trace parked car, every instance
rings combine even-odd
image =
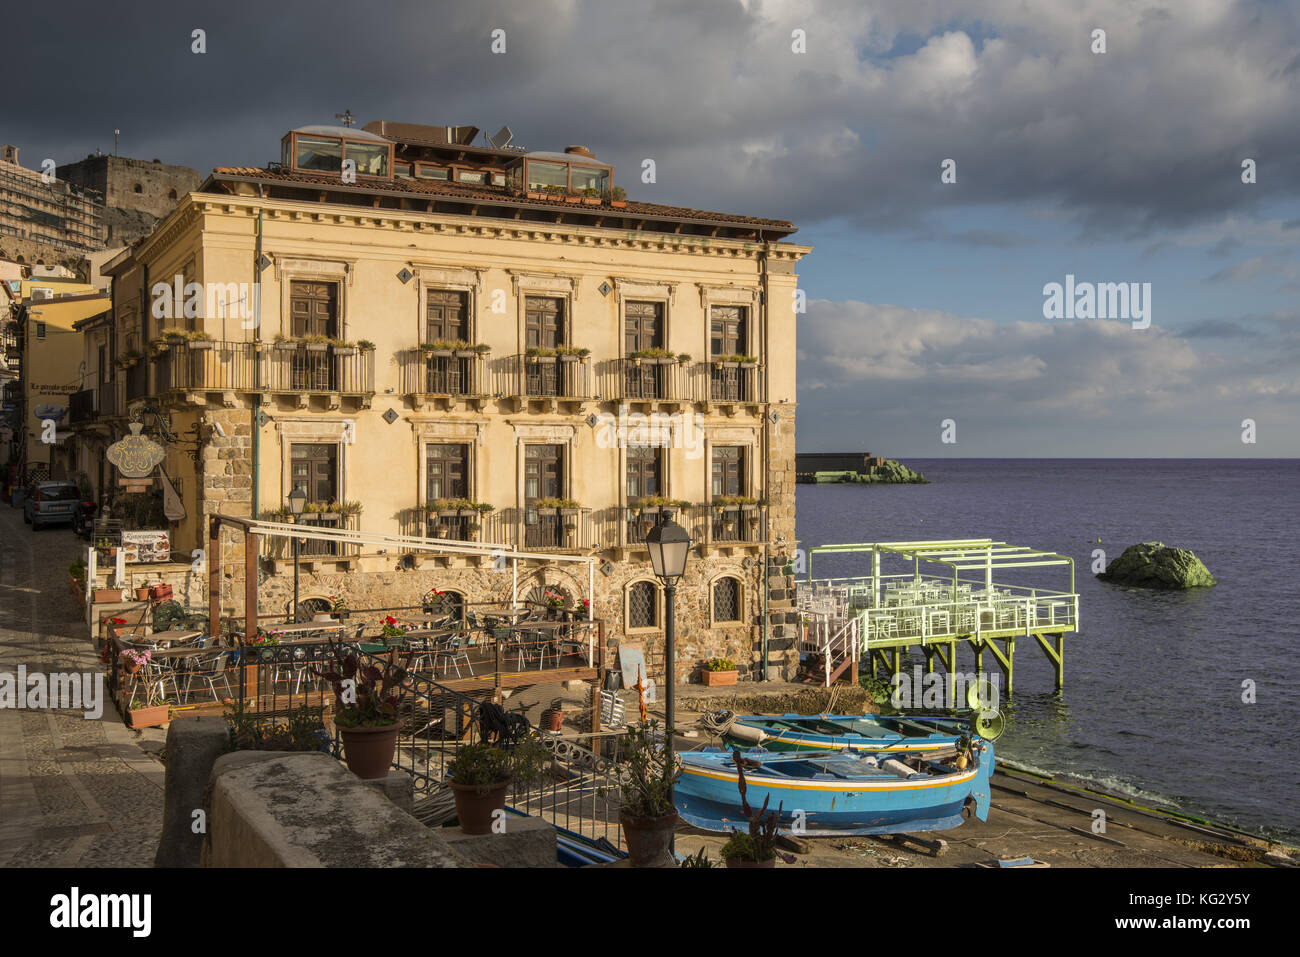
[[[37,530],[44,526],[54,524],[73,524],[83,509],[83,497],[76,483],[64,481],[44,481],[35,483],[24,503],[24,520]]]

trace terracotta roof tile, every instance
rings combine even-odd
[[[601,212],[614,216],[624,213],[678,220],[702,221],[737,226],[749,225],[783,231],[794,232],[792,222],[627,200],[626,208],[617,209],[602,205],[598,207],[560,201],[530,199],[526,196],[461,184],[426,180],[401,179],[390,182],[357,183],[357,187],[376,191],[470,199],[505,201],[514,204],[592,213]],[[343,185],[337,177],[296,172],[273,171],[251,167],[226,167],[213,169],[214,178],[239,177],[274,181],[292,185],[338,187]]]

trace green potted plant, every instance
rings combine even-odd
[[[448,766],[450,773],[449,786],[453,792],[460,826],[468,834],[491,834],[494,821],[504,810],[507,789],[513,784],[518,788],[527,788],[538,778],[551,754],[531,735],[515,742],[486,740],[460,747]]]
[[[143,704],[137,699],[133,697],[130,702],[128,709],[128,726],[135,729],[165,725],[169,719],[170,706],[159,690],[154,689],[149,692],[147,704]]]
[[[767,813],[770,794],[766,795],[761,809],[756,814],[747,802],[747,785],[744,774],[743,761],[740,751],[734,750],[733,754],[737,772],[737,782],[743,812],[748,821],[748,834],[733,829],[732,836],[720,851],[728,868],[754,867],[761,868],[774,868],[778,857],[790,864],[795,863],[795,858],[776,849],[779,816],[783,807],[783,802],[779,803],[777,812]]]
[[[325,352],[331,347],[331,339],[326,336],[318,334],[314,334],[303,337],[299,340],[305,350],[312,352]]]
[[[626,191],[623,187],[615,186],[610,191],[611,200],[610,205],[616,208],[623,208],[627,206],[626,198],[627,196]]]
[[[679,762],[667,762],[665,749],[657,739],[657,721],[651,721],[629,733],[625,740],[626,749],[618,769],[621,800],[619,819],[628,848],[630,865],[634,867],[662,866],[670,861],[669,846],[678,821],[678,813],[670,798],[672,787],[681,774]]]
[[[405,689],[402,682],[406,676],[412,656],[409,652],[398,665],[392,656],[382,667],[361,663],[357,652],[344,650],[341,642],[330,639],[329,644],[333,667],[326,671],[314,668],[313,673],[330,684],[335,696],[335,725],[342,739],[345,760],[350,770],[360,778],[368,780],[385,778],[392,763],[401,724],[398,708]]]
[[[701,672],[704,686],[728,686],[737,684],[738,672],[734,663],[729,658],[715,657],[708,660],[704,665]]]
[[[376,348],[375,343],[369,340],[363,339],[357,342],[357,348],[364,352],[373,352]]]

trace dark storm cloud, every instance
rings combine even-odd
[[[1025,203],[1061,205],[1090,239],[1142,235],[1154,228],[1249,213],[1255,204],[1296,192],[1300,131],[1293,119],[1300,79],[1293,67],[1300,31],[1290,5],[1219,0],[1138,8],[1123,0],[1037,5],[1031,18],[1017,0],[895,3],[874,11],[859,3],[693,2],[624,3],[560,0],[429,3],[106,4],[60,3],[54,29],[46,7],[28,7],[6,15],[7,73],[32,81],[28,94],[8,98],[4,138],[25,147],[28,166],[48,155],[63,163],[112,144],[112,129],[122,128],[121,153],[196,166],[259,164],[277,156],[279,136],[291,126],[329,121],[346,107],[360,118],[514,128],[522,144],[545,150],[583,142],[620,167],[617,176],[637,198],[792,218],[801,224],[838,216],[874,229],[926,228],[929,216],[954,207]],[[956,236],[963,243],[1015,245],[1018,236],[978,230]],[[1089,53],[1089,33],[1099,24],[1107,28],[1108,53]],[[641,185],[634,177],[647,156],[658,164],[658,183]],[[1258,161],[1259,186],[1240,184],[1243,157]],[[958,184],[939,185],[939,163],[957,159]],[[190,32],[207,30],[207,54],[190,53]],[[507,54],[490,54],[490,33],[506,29]],[[790,52],[794,29],[806,30],[808,53]]]

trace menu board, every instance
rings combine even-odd
[[[135,531],[122,531],[121,536],[122,542],[121,547],[127,563],[153,563],[168,562],[170,558],[170,544],[169,535],[166,530],[139,530]]]

